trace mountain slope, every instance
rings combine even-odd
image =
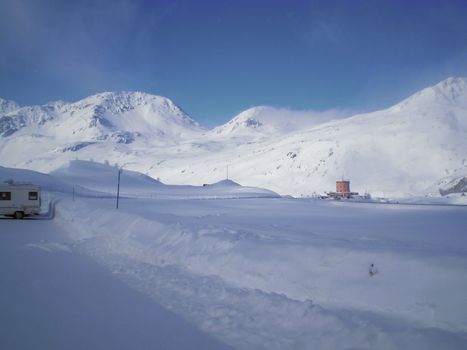
[[[264,106],[259,106],[248,109],[239,114],[230,121],[223,125],[215,128],[211,131],[215,135],[219,135],[223,137],[238,137],[255,138],[275,136],[298,131],[312,127],[334,119],[338,119],[342,118],[347,114],[343,111],[335,110],[321,111],[323,112],[309,110],[307,111],[300,111]]]
[[[158,176],[183,182],[190,181],[199,174],[220,178],[228,164],[231,177],[241,182],[273,189],[281,194],[308,195],[314,192],[321,193],[335,188],[335,181],[343,176],[349,178],[353,189],[362,192],[369,191],[376,195],[398,196],[426,194],[438,180],[448,175],[462,174],[467,167],[467,96],[466,79],[451,78],[416,94],[389,109],[325,123],[307,130],[273,138],[253,145],[243,145],[224,152],[222,158],[209,155],[195,163],[182,166],[174,160],[158,171]]]
[[[0,114],[0,153],[3,157],[5,164],[48,172],[57,168],[73,159],[99,159],[103,161],[103,155],[109,155],[108,159],[116,160],[114,154],[126,155],[134,152],[138,149],[161,147],[177,143],[182,139],[201,133],[203,129],[170,100],[166,98],[138,92],[123,92],[111,93],[107,92],[92,96],[71,104],[60,102],[50,103],[43,106],[24,107]]]
[[[268,188],[282,194],[305,195],[333,190],[335,181],[343,176],[350,179],[352,189],[360,192],[369,191],[374,195],[395,196],[418,195],[438,191],[434,187],[445,177],[456,179],[457,174],[464,176],[467,166],[467,80],[463,78],[450,78],[434,86],[427,88],[388,109],[342,119],[342,113],[334,111],[324,113],[302,112],[260,107],[245,111],[224,125],[210,130],[203,129],[166,98],[140,93],[105,93],[96,95],[71,104],[60,102],[43,106],[16,108],[0,114],[0,155],[4,166],[20,167],[49,172],[77,159],[118,164],[126,169],[139,171],[170,184],[194,184],[213,183],[225,178],[228,170],[230,178],[244,185]]]
[[[19,108],[6,108],[0,115],[0,130],[3,137],[9,136],[28,126],[27,134],[33,129],[57,138],[72,139],[79,141],[88,140],[103,140],[109,138],[113,139],[117,142],[128,143],[132,142],[135,137],[145,134],[151,137],[155,135],[164,136],[166,135],[171,138],[179,137],[185,134],[202,130],[199,125],[186,115],[183,111],[167,98],[136,92],[121,92],[113,93],[107,92],[92,96],[71,104],[56,102],[45,105]]]

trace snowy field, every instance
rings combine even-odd
[[[3,255],[15,262],[26,254],[8,243],[21,235],[19,246],[35,251],[54,253],[59,265],[63,260],[62,255],[85,259],[93,258],[98,279],[109,280],[109,291],[119,280],[132,287],[127,299],[148,298],[165,314],[181,318],[171,328],[189,329],[188,324],[198,328],[187,333],[206,347],[221,348],[221,344],[241,349],[466,349],[467,342],[467,207],[339,202],[321,200],[282,198],[267,190],[242,187],[228,180],[204,187],[168,186],[137,173],[123,171],[119,210],[115,209],[115,168],[75,161],[70,167],[49,175],[0,167],[1,180],[14,177],[43,184],[46,199],[58,198],[55,218],[51,221],[20,221],[0,220]],[[14,265],[3,264],[1,276],[16,276]],[[157,330],[162,319],[151,320],[147,312],[142,314]],[[151,327],[140,331],[140,336],[150,342]],[[16,298],[13,285],[4,278],[11,298]],[[55,231],[44,240],[37,240],[45,231]],[[187,348],[170,341],[167,348]],[[43,269],[53,267],[53,258]],[[65,287],[65,293],[80,293]],[[30,227],[37,223],[37,232]]]

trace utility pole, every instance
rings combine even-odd
[[[229,165],[227,165],[226,172],[226,178],[228,181],[229,177]]]
[[[119,199],[120,185],[120,181],[122,169],[120,167],[118,170],[118,179],[117,192],[117,196],[116,209],[120,208],[119,207]]]

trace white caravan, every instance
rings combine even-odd
[[[30,215],[36,215],[40,213],[41,207],[41,190],[39,186],[31,184],[19,183],[14,183],[0,183],[0,215],[12,216],[17,219],[21,219],[25,216]]]

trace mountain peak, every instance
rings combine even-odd
[[[41,132],[52,133],[57,132],[62,135],[68,135],[68,140],[79,141],[78,150],[91,142],[113,140],[119,143],[130,143],[142,135],[149,137],[156,135],[160,137],[165,135],[166,138],[179,137],[186,133],[191,133],[201,131],[201,127],[169,99],[164,97],[138,92],[121,91],[119,92],[105,92],[93,95],[73,103],[52,102],[42,106],[23,107],[15,110],[15,104],[5,103],[5,109],[14,110],[15,116],[7,116],[0,121],[0,136],[8,136],[30,125],[35,125],[40,128]],[[77,146],[73,143],[65,148],[75,150]],[[52,119],[56,121],[53,125],[43,125]]]
[[[228,122],[225,124],[214,129],[216,134],[240,134],[245,132],[250,133],[260,131],[258,130],[264,131],[265,127],[269,127],[268,118],[275,113],[275,109],[271,107],[265,106],[256,106],[248,109],[240,113]]]
[[[404,108],[410,106],[417,108],[423,105],[442,104],[458,105],[458,106],[466,108],[467,106],[467,78],[461,77],[450,77],[432,86],[421,90],[394,107],[399,108]]]
[[[446,79],[435,85],[432,89],[436,91],[437,95],[449,101],[455,101],[461,99],[467,99],[467,78],[457,77],[450,77]]]
[[[107,111],[114,113],[120,113],[135,109],[136,108],[146,106],[155,107],[155,109],[182,115],[187,115],[169,99],[165,97],[159,96],[137,91],[118,91],[116,92],[105,92],[96,94],[85,98],[73,104],[76,105],[86,107],[90,105],[98,106],[105,109]]]
[[[92,122],[97,125],[93,120],[99,120],[101,125],[116,125],[124,123],[123,128],[133,128],[135,122],[143,120],[148,123],[146,126],[152,125],[163,128],[167,127],[167,123],[187,128],[196,129],[200,128],[198,124],[192,119],[179,107],[168,98],[137,91],[118,91],[116,92],[104,92],[93,95],[66,106],[68,111],[79,110],[85,112],[92,118]]]
[[[7,113],[15,110],[20,108],[20,107],[17,103],[13,101],[0,98],[0,114]]]
[[[347,111],[337,110],[338,109],[321,111],[311,110],[295,110],[284,108],[277,108],[265,105],[250,108],[242,112],[225,124],[214,129],[216,134],[239,136],[268,137],[272,135],[278,135],[303,130],[331,120],[338,119],[348,115]]]

